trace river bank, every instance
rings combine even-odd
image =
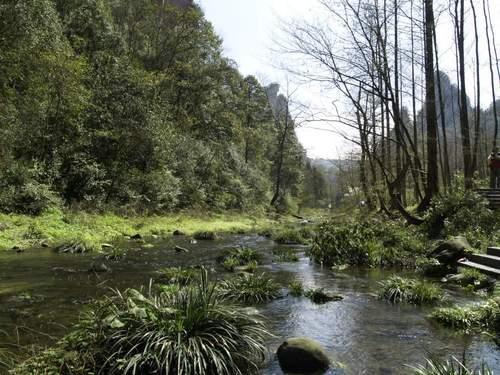
[[[111,213],[99,214],[56,209],[52,209],[39,216],[17,215],[0,214],[0,251],[13,249],[21,251],[33,247],[54,247],[64,243],[78,242],[83,244],[87,250],[100,250],[103,244],[112,243],[127,237],[138,235],[142,237],[170,237],[175,230],[190,236],[198,232],[239,233],[260,232],[272,229],[288,223],[296,222],[297,218],[290,216],[278,216],[270,217],[261,212],[251,213],[230,212],[212,213],[190,211],[166,215],[142,216],[122,216]]]

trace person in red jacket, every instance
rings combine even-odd
[[[488,158],[488,162],[490,170],[490,188],[495,189],[499,187],[500,181],[500,156],[499,152],[498,147],[495,147],[492,152],[489,156]]]

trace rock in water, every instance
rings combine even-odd
[[[186,234],[184,233],[183,232],[179,230],[175,230],[173,233],[174,236],[183,236]]]
[[[311,339],[303,337],[289,338],[278,348],[277,355],[281,368],[285,373],[306,374],[317,374],[326,371],[330,365],[330,361],[326,352],[322,346],[317,342]]]
[[[142,239],[142,235],[138,234],[134,234],[136,235],[132,235],[130,238],[133,240],[140,240]]]
[[[456,264],[455,263],[466,255],[466,251],[470,249],[470,246],[468,242],[464,237],[458,236],[442,242],[431,252],[430,256],[439,261],[441,264],[448,265]]]
[[[175,246],[175,251],[178,253],[188,253],[189,251],[189,250],[180,246]]]
[[[92,263],[88,271],[88,272],[92,273],[104,273],[111,272],[111,268],[104,263],[96,262],[98,263]]]
[[[193,235],[194,239],[199,240],[211,240],[209,241],[217,240],[218,238],[217,234],[215,232],[207,231],[205,232],[198,232]]]

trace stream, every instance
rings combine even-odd
[[[321,287],[345,297],[342,301],[317,306],[307,299],[287,296],[256,308],[266,317],[270,330],[274,336],[268,344],[272,352],[288,337],[306,336],[319,341],[343,368],[332,370],[328,374],[412,374],[407,365],[421,365],[426,357],[448,358],[452,355],[460,359],[465,357],[469,365],[485,362],[495,374],[500,374],[500,349],[485,336],[460,334],[437,326],[425,318],[430,309],[406,305],[392,305],[376,298],[378,283],[393,273],[387,271],[354,269],[335,273],[312,263],[302,254],[298,263],[272,263],[272,249],[279,246],[269,239],[255,235],[227,235],[216,241],[200,241],[192,245],[187,237],[176,237],[166,240],[150,240],[154,247],[145,249],[140,243],[127,242],[126,246],[132,248],[122,260],[104,262],[113,269],[109,274],[88,272],[92,262],[101,256],[94,254],[73,255],[56,253],[50,249],[32,249],[20,254],[10,251],[0,253],[0,346],[14,352],[17,346],[35,344],[49,345],[65,333],[91,299],[109,292],[110,288],[123,289],[148,284],[158,268],[174,266],[204,265],[217,271],[214,275],[225,276],[215,260],[225,249],[242,245],[256,249],[264,255],[265,261],[259,270],[266,271],[285,287],[293,279],[300,279],[306,288]],[[282,374],[274,356],[262,370],[263,375]],[[455,289],[448,289],[454,301],[465,303],[476,298]],[[190,253],[175,253],[175,244],[190,249]]]

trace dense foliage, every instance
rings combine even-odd
[[[310,250],[309,255],[318,262],[328,265],[358,265],[373,266],[377,265],[388,266],[414,266],[417,257],[425,252],[426,238],[414,228],[404,227],[399,222],[385,222],[375,219],[366,219],[355,222],[351,222],[339,224],[333,221],[323,223],[319,227]]]
[[[6,0],[0,6],[0,185],[0,206],[3,211],[36,214],[60,202],[88,207],[116,206],[155,211],[201,206],[225,209],[251,207],[270,203],[276,174],[280,173],[279,206],[300,196],[304,155],[293,128],[283,133],[283,118],[279,106],[285,103],[276,84],[264,89],[254,77],[241,77],[233,62],[222,56],[221,41],[197,5],[177,6],[170,1],[85,0]],[[275,164],[281,160],[279,171]]]

